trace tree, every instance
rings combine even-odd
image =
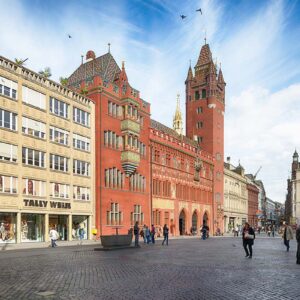
[[[68,78],[66,77],[61,77],[59,78],[61,85],[66,86],[68,82]]]
[[[39,71],[39,74],[47,78],[51,77],[52,76],[51,71],[52,70],[48,67],[45,67],[44,70]]]
[[[26,60],[27,62],[28,58],[24,59],[21,59],[15,58],[15,63],[19,66],[23,66]]]

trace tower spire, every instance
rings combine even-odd
[[[176,110],[173,119],[173,129],[180,135],[184,134],[183,133],[183,127],[182,114],[180,108],[180,95],[178,92],[177,97],[177,101]]]

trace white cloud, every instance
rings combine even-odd
[[[238,159],[241,159],[241,164],[245,167],[247,172],[255,173],[259,166],[263,167],[258,177],[263,179],[267,193],[267,196],[274,200],[283,202],[285,200],[286,184],[292,160],[292,155],[295,148],[300,146],[300,142],[297,133],[300,132],[300,121],[299,117],[300,105],[300,84],[296,84],[288,87],[277,92],[273,93],[259,86],[254,86],[244,91],[238,96],[230,99],[231,106],[229,107],[231,118],[227,118],[225,135],[226,147],[226,155],[233,157],[236,163]]]
[[[299,86],[295,85],[283,89],[281,84],[298,75],[300,71],[300,63],[295,58],[300,46],[295,37],[298,33],[296,28],[287,34],[286,27],[291,11],[286,9],[286,3],[282,1],[264,2],[259,9],[243,16],[235,15],[235,22],[227,18],[229,14],[225,2],[204,0],[200,1],[142,1],[142,7],[158,16],[156,22],[148,26],[138,26],[129,19],[125,2],[109,3],[99,10],[97,4],[91,2],[89,6],[77,2],[71,1],[62,6],[54,21],[46,17],[32,14],[32,9],[23,7],[23,1],[2,1],[1,5],[2,11],[13,11],[13,17],[9,14],[2,14],[0,20],[0,54],[9,58],[29,58],[25,66],[37,71],[47,66],[51,67],[54,79],[71,74],[80,65],[81,57],[90,49],[95,51],[96,55],[103,55],[107,50],[107,42],[111,43],[111,50],[117,62],[126,61],[126,69],[131,85],[141,91],[141,97],[152,104],[152,117],[171,127],[176,105],[176,94],[180,91],[182,112],[185,106],[185,82],[190,58],[195,66],[203,42],[205,29],[214,57],[221,61],[224,76],[227,83],[226,112],[225,122],[226,126],[225,145],[226,152],[234,161],[240,159],[248,172],[254,172],[263,164],[260,176],[265,183],[267,191],[273,200],[284,200],[285,184],[290,164],[290,156],[298,142],[296,132],[299,128],[297,117],[299,109],[296,100],[299,95]],[[284,36],[294,37],[291,45],[284,40]],[[179,14],[188,15],[186,19],[180,20]],[[203,11],[203,15],[194,11],[200,7]],[[67,38],[68,33],[72,35],[72,39]],[[282,88],[276,94],[274,89]],[[165,25],[160,19],[166,20]]]

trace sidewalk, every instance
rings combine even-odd
[[[51,242],[28,242],[26,243],[21,243],[17,244],[13,243],[4,243],[0,244],[0,251],[11,250],[35,249],[42,248],[47,248],[51,247]],[[80,241],[57,241],[58,248],[59,247],[75,246],[82,245],[97,245],[97,246],[101,245],[101,243],[98,239],[97,241],[93,240],[83,240],[81,244],[80,245]]]
[[[21,243],[17,244],[13,243],[4,243],[0,244],[0,251],[13,250],[20,250],[44,248],[48,248],[51,246],[51,242],[28,242],[26,243]],[[98,247],[102,245],[100,240],[83,240],[81,244],[80,245],[80,241],[75,240],[77,241],[57,241],[57,243],[58,247],[62,247],[75,246],[81,245],[85,246],[90,245],[94,245]],[[169,240],[186,239],[200,239],[200,236],[172,236],[174,237],[169,237]],[[159,237],[155,239],[162,242],[163,238],[163,237]],[[142,243],[144,239],[140,238],[139,242]],[[134,236],[133,239],[134,241]]]

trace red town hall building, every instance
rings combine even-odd
[[[125,233],[138,220],[139,224],[156,225],[158,232],[165,223],[169,226],[171,234],[180,235],[198,232],[204,221],[214,233],[218,226],[223,231],[222,211],[223,199],[224,110],[225,84],[221,70],[217,73],[208,44],[204,44],[201,50],[194,76],[190,66],[186,82],[186,137],[182,133],[182,122],[181,113],[178,104],[172,129],[150,118],[150,104],[142,99],[139,92],[130,85],[123,62],[121,70],[110,52],[97,58],[92,50],[87,52],[86,61],[80,65],[68,79],[68,87],[84,94],[95,102],[96,190],[95,224],[99,235],[114,234],[117,226],[120,233]]]

